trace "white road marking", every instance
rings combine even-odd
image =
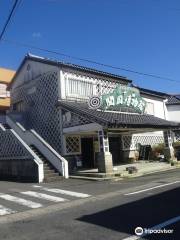
[[[55,202],[61,202],[68,201],[67,199],[54,196],[53,196],[46,194],[36,192],[32,191],[27,191],[25,192],[21,192],[21,194],[23,194],[34,197],[47,200]]]
[[[155,189],[160,188],[171,185],[175,184],[180,183],[180,181],[176,181],[174,182],[165,184],[156,186],[154,187],[149,188],[141,190],[134,192],[123,194],[127,196],[132,195],[138,194],[144,192]]]
[[[121,240],[136,240],[141,238],[139,237],[134,235],[123,239]]]
[[[53,188],[47,188],[36,185],[33,186],[36,188],[40,188],[41,190],[55,193],[58,193],[71,196],[75,197],[86,198],[91,196],[91,195],[78,192],[69,191],[61,189]]]
[[[164,222],[149,228],[147,229],[155,230],[159,230],[163,228],[179,221],[180,221],[180,216],[177,216],[177,217],[170,219]],[[140,236],[135,236],[135,235],[122,239],[125,240],[134,240],[139,239],[151,233],[145,233]]]
[[[43,205],[39,203],[33,202],[32,201],[17,197],[7,194],[0,194],[0,198],[2,198],[2,199],[18,203],[18,204],[26,206],[30,208],[38,208],[43,206]]]
[[[2,205],[0,205],[0,216],[1,216],[9,214],[15,213],[18,211],[15,211],[9,208],[7,208]]]

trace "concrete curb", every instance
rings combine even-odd
[[[158,169],[147,172],[138,173],[123,175],[122,173],[120,176],[106,177],[92,177],[88,176],[90,177],[82,176],[70,176],[70,178],[75,179],[79,179],[91,181],[119,181],[127,179],[135,178],[151,174],[160,172],[171,171],[171,170],[180,168],[180,165],[176,166],[170,166],[164,169]]]
[[[174,166],[174,167],[163,169],[156,170],[143,173],[131,174],[124,176],[120,176],[124,179],[126,179],[138,177],[147,175],[160,172],[164,172],[180,168],[180,166]]]

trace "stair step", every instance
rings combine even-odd
[[[45,178],[49,178],[59,176],[59,173],[52,172],[50,173],[45,174],[44,172],[44,174]]]
[[[44,173],[45,175],[48,174],[52,173],[56,173],[54,169],[44,169]]]
[[[47,161],[44,157],[36,155],[39,157],[39,160],[40,158],[43,162],[47,162]]]
[[[51,164],[47,159],[43,158],[42,159],[44,163],[45,164],[49,164],[50,165]]]
[[[43,162],[44,166],[44,167],[53,168],[53,166],[47,162]]]
[[[44,163],[43,161],[44,169],[53,169],[55,168],[51,165],[47,163]]]
[[[60,181],[64,179],[62,176],[55,176],[57,177],[52,177],[46,178],[45,176],[44,181],[45,182],[48,183],[46,182],[51,182]]]
[[[43,161],[44,175],[44,182],[51,182],[58,181],[64,179],[62,176],[61,177],[57,171],[44,155],[34,146],[32,144],[30,147],[37,156]]]

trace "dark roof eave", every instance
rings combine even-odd
[[[167,106],[172,105],[180,105],[180,103],[166,103]]]
[[[89,117],[87,118],[93,121],[93,122],[97,122],[101,125],[105,127],[108,127],[109,126],[109,122],[104,119],[100,118],[95,117],[97,116],[92,116],[92,115],[85,112],[81,112],[76,110],[75,108],[71,108],[66,106],[62,106],[60,103],[59,101],[57,106],[59,106],[63,109],[69,111],[71,111],[80,116],[82,116],[86,118]]]
[[[149,128],[147,129],[152,128],[161,130],[166,129],[175,129],[180,128],[180,125],[175,126],[167,125],[158,125],[142,124],[128,124],[118,123],[120,124],[109,123],[108,126],[110,128]]]
[[[12,80],[8,87],[8,91],[10,89],[15,79],[21,70],[23,66],[27,59],[28,60],[32,60],[38,62],[39,62],[56,66],[66,67],[69,68],[81,71],[86,72],[92,73],[96,75],[109,77],[126,82],[127,83],[132,83],[132,80],[130,80],[122,76],[111,73],[106,72],[99,70],[98,70],[91,68],[80,66],[81,65],[71,64],[65,63],[52,60],[38,57],[36,56],[30,55],[26,55],[24,58]]]
[[[166,99],[169,95],[169,94],[162,92],[157,91],[149,89],[142,88],[140,87],[136,87],[139,89],[140,93],[145,94],[152,96],[158,97],[159,98]]]
[[[143,91],[140,90],[140,93],[145,95],[152,96],[157,98],[164,99],[164,100],[167,99],[167,96],[163,96],[151,93]]]
[[[164,124],[159,125],[151,124],[133,124],[123,123],[119,123],[115,121],[113,122],[109,122],[109,121],[105,119],[100,117],[96,117],[96,115],[93,115],[84,110],[79,109],[76,107],[68,106],[63,102],[61,101],[62,100],[58,101],[57,105],[66,110],[71,111],[78,115],[84,116],[84,117],[92,120],[93,121],[98,123],[103,126],[110,128],[152,128],[161,130],[162,129],[170,129],[179,128],[180,126],[180,124],[172,122],[172,126],[171,123],[171,122]]]

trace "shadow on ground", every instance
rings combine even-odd
[[[143,228],[149,228],[156,225],[178,216],[180,215],[180,188],[177,188],[155,195],[149,197],[148,195],[142,199],[125,204],[103,211],[90,215],[86,215],[78,219],[77,220],[93,224],[123,233],[128,233],[126,234],[134,235],[134,230],[137,226],[141,226]],[[177,223],[171,226],[167,226],[166,229],[174,229],[174,234],[155,234],[144,237],[143,239],[151,239],[155,240],[157,239],[180,240],[180,223]],[[126,196],[129,198],[133,198],[133,196]]]

